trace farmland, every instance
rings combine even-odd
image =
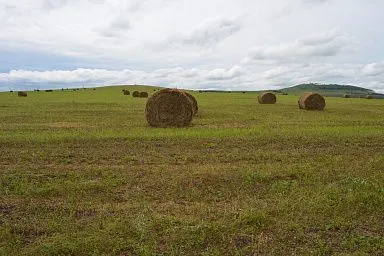
[[[126,87],[88,89],[41,92],[28,92],[28,97],[19,98],[15,93],[0,92],[0,255],[331,255],[382,255],[384,249],[384,100],[326,98],[327,105],[325,111],[304,111],[297,108],[297,95],[278,95],[276,105],[258,105],[256,93],[192,93],[199,103],[199,113],[188,128],[150,128],[144,117],[145,99],[123,95],[122,88],[153,93],[153,87]]]

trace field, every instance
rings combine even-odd
[[[300,111],[297,106],[297,96],[279,96],[277,105],[258,105],[256,93],[193,93],[199,104],[199,114],[188,128],[149,128],[143,115],[146,99],[123,96],[120,86],[75,91],[32,92],[25,98],[17,97],[15,93],[0,93],[0,255],[384,255],[384,100],[328,98],[325,112]],[[143,87],[138,89],[153,93],[153,87]]]

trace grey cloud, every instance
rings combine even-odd
[[[303,3],[308,4],[320,4],[324,3],[331,2],[331,0],[302,0]]]
[[[335,32],[301,38],[292,43],[276,46],[252,47],[250,54],[245,58],[250,61],[271,60],[298,60],[313,57],[326,57],[335,56],[349,50],[352,51],[357,43],[352,39]]]
[[[239,21],[232,20],[227,18],[212,18],[204,21],[187,34],[173,36],[166,41],[163,45],[182,46],[192,46],[205,47],[212,46],[229,37],[237,32],[241,29],[241,25]]]
[[[99,34],[104,37],[108,37],[117,38],[123,36],[131,27],[130,21],[123,17],[120,17],[114,20],[105,27],[101,29],[98,30]]]
[[[50,10],[57,9],[62,7],[68,4],[69,0],[44,0],[42,4],[43,9]]]

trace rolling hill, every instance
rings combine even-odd
[[[301,84],[286,88],[279,90],[280,92],[290,94],[300,94],[306,92],[315,92],[320,93],[327,96],[341,96],[345,94],[358,97],[361,96],[371,95],[378,96],[384,96],[384,94],[379,94],[372,90],[361,87],[349,85],[329,84],[308,83],[310,84]]]

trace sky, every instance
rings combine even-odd
[[[308,82],[350,84],[367,88],[384,93],[384,32],[382,28],[384,4],[381,0],[186,0],[0,0],[0,91],[101,86],[123,84],[145,84],[175,88],[194,89],[251,90],[277,89]]]

